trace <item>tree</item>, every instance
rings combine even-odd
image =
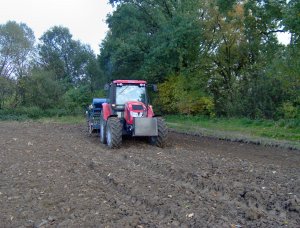
[[[288,6],[287,6],[285,11],[284,16],[282,23],[286,31],[290,32],[292,36],[291,39],[291,44],[295,44],[300,42],[300,18],[299,14],[300,10],[300,2],[297,0],[291,0],[288,2]]]
[[[34,51],[34,47],[35,39],[33,32],[26,24],[22,23],[19,24],[13,21],[9,21],[5,24],[0,26],[0,76],[5,77],[15,76],[16,77],[22,77],[29,73],[31,58]]]
[[[298,27],[299,14],[299,5],[297,0],[286,1],[252,0],[194,0],[190,1],[118,0],[109,0],[117,9],[107,19],[110,30],[101,48],[100,62],[108,79],[123,77],[130,78],[144,78],[151,82],[160,83],[163,91],[160,101],[171,112],[189,110],[190,113],[202,112],[193,105],[200,106],[206,97],[209,102],[213,98],[215,110],[218,115],[276,118],[276,111],[282,107],[290,107],[297,104],[299,86],[298,51],[299,31]],[[289,48],[284,47],[278,43],[276,33],[287,31],[292,32],[292,42]],[[290,66],[289,68],[282,66],[281,61]]]
[[[197,19],[199,15],[197,8],[199,4],[199,0],[192,0],[192,1],[181,3],[181,1],[111,1],[111,3],[118,5],[116,10],[107,20],[110,31],[104,42],[102,44],[100,60],[105,73],[110,79],[123,77],[126,78],[145,78],[153,82],[157,82],[166,79],[166,77],[174,72],[180,73],[185,68],[191,67],[198,58],[199,47],[199,41],[201,37],[201,28]]]
[[[115,78],[137,78],[142,77],[137,72],[142,65],[143,64],[144,56],[149,50],[150,46],[149,46],[151,30],[147,24],[148,20],[144,16],[143,12],[139,11],[134,5],[131,4],[118,7],[114,14],[108,17],[107,21],[110,31],[101,47],[101,55],[99,59],[101,66],[103,69],[109,80]]]
[[[36,106],[43,109],[58,107],[62,101],[62,97],[64,92],[62,86],[59,82],[55,80],[55,74],[52,72],[39,69],[35,69],[30,77],[25,78],[23,82],[24,83],[25,99],[25,104],[28,106]]]
[[[0,77],[0,109],[4,107],[6,101],[10,98],[11,98],[15,90],[15,84],[13,80],[8,78]]]
[[[24,103],[24,90],[22,82],[23,78],[29,74],[32,64],[32,59],[34,52],[34,48],[35,38],[33,32],[26,24],[22,23],[19,24],[13,21],[9,21],[4,25],[0,25],[0,76],[8,78],[9,77],[14,77],[17,81],[15,103]]]
[[[268,86],[275,85],[265,72],[280,47],[278,44],[275,34],[282,31],[279,27],[282,18],[284,5],[283,1],[256,1],[252,0],[246,1],[225,1],[219,0],[212,4],[220,7],[212,7],[211,2],[207,2],[204,6],[205,10],[203,24],[205,29],[204,36],[209,40],[210,48],[207,53],[207,57],[211,62],[206,62],[208,69],[207,73],[211,75],[209,79],[209,88],[214,97],[216,110],[219,115],[235,116],[236,115],[245,115],[251,117],[272,117],[271,113],[276,109],[269,107],[276,107],[280,101],[271,98],[275,94],[270,90],[266,89]],[[282,91],[277,86],[278,91]]]
[[[81,83],[96,77],[95,74],[99,74],[99,69],[95,66],[96,58],[90,47],[81,43],[82,42],[73,40],[71,35],[68,29],[60,26],[55,26],[43,34],[43,35],[40,39],[41,43],[39,46],[39,53],[41,58],[41,62],[45,69],[49,71],[54,71],[56,80],[57,80],[64,84],[66,88],[77,86]],[[92,74],[94,75],[87,75]]]

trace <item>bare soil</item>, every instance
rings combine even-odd
[[[97,136],[89,137],[86,126],[80,125],[28,122],[0,122],[0,227],[156,227],[300,227],[300,151],[296,151],[239,143],[230,142],[209,138],[170,133],[167,147],[162,149],[149,145],[146,139],[125,138],[121,149],[111,150],[101,144]]]

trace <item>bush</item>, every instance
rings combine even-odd
[[[1,121],[10,120],[20,121],[25,120],[30,118],[26,115],[25,114],[21,115],[15,113],[10,110],[6,109],[0,109],[0,119]]]
[[[17,107],[19,108],[11,109],[4,109],[0,110],[0,119],[3,120],[23,120],[31,118],[34,119],[41,117],[43,112],[40,108],[36,107]]]
[[[70,115],[70,113],[65,109],[61,109],[56,108],[52,109],[48,109],[44,111],[44,116],[47,117],[57,117],[55,116],[60,117]]]
[[[66,92],[63,97],[64,104],[64,108],[65,108],[71,112],[78,112],[80,109],[82,113],[82,109],[90,104],[90,103],[92,99],[93,95],[91,92],[89,87],[87,86],[79,86],[81,87],[73,88],[71,89]]]
[[[156,105],[160,106],[163,112],[166,113],[176,113],[178,112],[178,108],[176,104],[178,102],[175,90],[178,83],[178,78],[174,77],[176,76],[171,76],[167,81],[158,85],[159,93],[159,97]]]
[[[39,107],[43,109],[47,109],[56,107],[60,104],[62,95],[64,94],[63,87],[59,82],[55,80],[55,76],[53,72],[41,71],[36,70],[32,74],[32,75],[25,80],[25,90],[26,94],[25,99],[25,105],[30,106]],[[36,108],[33,112],[38,111]]]
[[[17,109],[17,111],[19,114],[20,115],[25,115],[29,117],[29,118],[36,119],[42,117],[44,113],[41,108],[34,106],[32,107],[21,107]]]
[[[56,108],[52,109],[46,109],[44,110],[38,107],[32,106],[34,107],[20,107],[13,109],[0,109],[0,120],[18,120],[16,121],[22,120],[33,119],[37,119],[45,117],[54,117],[71,116],[75,116],[82,115],[83,113],[83,109],[81,108],[76,108],[72,111],[65,109],[60,109]]]
[[[176,113],[192,115],[206,115],[211,117],[215,115],[214,110],[214,103],[212,98],[204,94],[199,87],[190,82],[188,78],[180,75],[172,75],[168,80],[163,83],[159,84],[159,92],[158,105],[162,107],[162,112],[172,114]]]
[[[292,119],[296,118],[299,114],[299,108],[298,108],[294,106],[293,105],[293,104],[289,102],[285,102],[279,109],[279,112],[284,119]]]

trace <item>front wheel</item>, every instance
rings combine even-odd
[[[103,116],[101,113],[100,122],[100,141],[102,144],[106,144],[107,140],[106,139],[106,122],[108,121],[105,121]]]
[[[154,145],[161,148],[165,146],[166,144],[168,133],[168,129],[163,118],[158,117],[157,120],[158,132],[158,136],[151,136],[149,139],[151,145]]]
[[[118,117],[112,117],[108,119],[106,129],[106,136],[107,144],[109,148],[119,148],[122,142],[122,125]]]

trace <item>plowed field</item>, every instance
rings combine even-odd
[[[191,136],[170,132],[167,147],[162,149],[149,145],[146,139],[125,138],[121,149],[111,150],[101,144],[97,136],[89,137],[85,125],[80,125],[28,122],[0,122],[0,227],[153,227],[300,227],[300,151],[296,151],[238,143],[234,143],[210,138]]]

